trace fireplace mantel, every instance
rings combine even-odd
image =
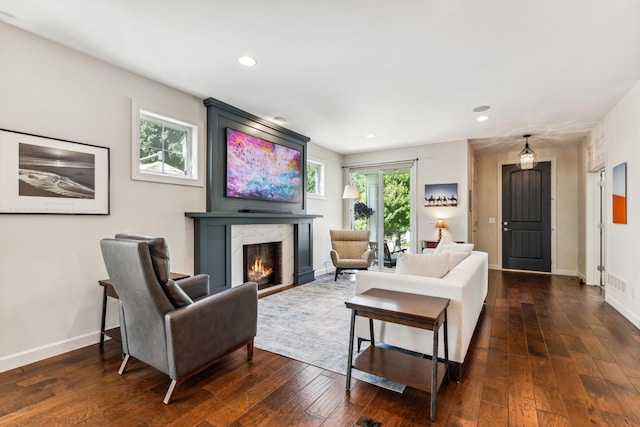
[[[293,251],[294,263],[293,284],[301,284],[309,282],[315,279],[313,264],[313,219],[322,217],[322,215],[262,212],[186,212],[185,216],[192,218],[194,222],[194,255],[195,273],[205,273],[211,275],[211,292],[218,292],[231,288],[232,284],[231,265],[232,250],[231,245],[231,226],[236,225],[269,224],[292,224],[294,245]]]
[[[311,220],[322,217],[322,215],[267,212],[240,212],[236,213],[222,212],[187,212],[184,216],[201,219],[205,218],[215,223],[226,224],[294,224],[306,220]]]

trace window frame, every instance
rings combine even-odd
[[[132,121],[131,162],[132,180],[204,187],[203,169],[201,165],[201,134],[203,127],[202,123],[198,121],[191,123],[171,115],[160,113],[151,109],[141,107],[132,100]],[[183,176],[155,171],[141,171],[140,166],[140,127],[141,119],[162,125],[168,126],[181,131],[187,131],[189,140],[187,143],[185,161],[189,173]]]
[[[317,199],[325,199],[325,173],[326,169],[325,162],[318,159],[308,157],[306,167],[309,168],[309,165],[312,164],[317,167],[318,173],[318,186],[317,184],[318,193],[306,192],[308,198]],[[306,190],[306,184],[305,186],[305,192]]]

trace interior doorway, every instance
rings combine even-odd
[[[604,168],[600,168],[587,174],[586,204],[586,208],[585,269],[585,280],[587,284],[604,287],[605,281],[605,253],[606,231],[605,223],[606,221],[606,193],[605,188],[606,176]]]
[[[551,272],[551,162],[540,162],[532,169],[521,170],[517,165],[509,164],[502,166],[502,267],[508,269],[526,270],[546,272]]]

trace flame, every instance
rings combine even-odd
[[[272,274],[273,270],[272,268],[266,268],[262,259],[257,256],[254,260],[253,264],[249,266],[248,276],[250,281],[255,281],[257,282],[267,277]]]

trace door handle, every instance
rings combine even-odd
[[[511,231],[511,229],[507,227],[503,227],[503,231],[502,229],[503,232]]]

